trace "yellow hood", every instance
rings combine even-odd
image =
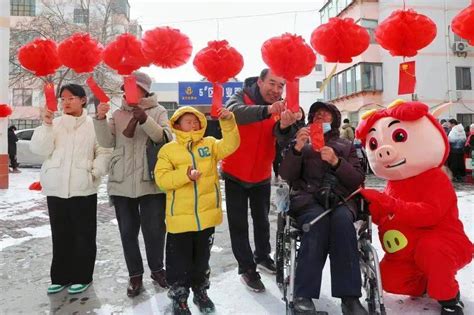
[[[171,129],[175,133],[177,142],[185,144],[191,141],[196,142],[200,141],[204,136],[207,125],[207,121],[204,114],[194,108],[189,106],[184,106],[186,107],[182,107],[175,111],[170,120]],[[185,132],[174,128],[174,124],[180,117],[187,113],[191,113],[197,116],[199,120],[202,128],[196,131]]]

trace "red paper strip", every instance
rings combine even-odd
[[[55,95],[55,91],[54,84],[50,82],[46,82],[44,86],[44,92],[46,103],[46,105],[49,110],[54,112],[57,111],[57,100]]]
[[[222,106],[223,89],[222,85],[217,83],[213,83],[213,93],[212,102],[211,113],[211,117],[216,118],[219,116],[218,113]]]
[[[286,97],[287,109],[288,109],[294,113],[298,112],[299,110],[299,79],[295,79],[294,81],[287,81],[286,84]]]
[[[124,87],[126,100],[128,105],[131,106],[136,106],[138,103],[138,88],[136,84],[136,80],[135,76],[131,75],[129,76],[124,76]]]
[[[102,88],[98,85],[92,76],[91,76],[86,80],[86,84],[87,84],[94,95],[101,103],[107,103],[111,100],[110,99],[105,93]]]
[[[415,92],[416,81],[415,62],[416,61],[411,61],[409,62],[401,63],[399,69],[399,84],[398,93],[399,95],[406,94],[411,94]]]
[[[310,126],[310,130],[311,140],[312,146],[315,151],[320,151],[321,148],[325,146],[324,135],[323,130],[322,123],[312,123]]]

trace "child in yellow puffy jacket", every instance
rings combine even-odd
[[[219,111],[219,121],[224,139],[218,140],[213,137],[204,137],[207,124],[205,116],[197,110],[191,107],[182,107],[176,111],[170,120],[171,127],[176,136],[176,140],[170,142],[163,146],[159,152],[155,172],[156,184],[167,193],[166,208],[166,222],[167,230],[166,259],[167,281],[171,287],[168,295],[173,301],[173,310],[175,314],[190,314],[187,302],[190,286],[194,294],[193,301],[201,311],[206,313],[213,312],[215,308],[213,303],[206,294],[209,287],[209,267],[210,249],[213,243],[214,227],[222,222],[221,196],[217,166],[218,161],[232,154],[238,147],[240,143],[239,131],[233,114],[224,108]]]

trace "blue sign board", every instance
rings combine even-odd
[[[207,106],[212,104],[212,100],[213,90],[212,83],[208,82],[178,82],[178,87],[179,99],[178,101],[179,105],[187,105],[196,106],[203,105]],[[241,90],[243,86],[243,82],[228,82],[223,85],[223,104],[225,104],[230,97],[237,92]]]

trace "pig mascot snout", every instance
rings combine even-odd
[[[387,184],[383,192],[367,188],[361,192],[369,202],[369,209],[373,218],[373,222],[379,226],[379,237],[386,253],[380,264],[384,290],[391,293],[415,296],[420,296],[426,293],[432,298],[438,300],[442,306],[441,314],[463,314],[463,305],[460,299],[460,288],[455,278],[456,272],[472,260],[473,246],[464,231],[463,225],[458,216],[457,198],[450,180],[442,169],[449,152],[449,144],[444,130],[434,117],[428,112],[428,106],[420,102],[405,102],[398,99],[386,109],[365,113],[356,131],[356,136],[364,143],[370,165],[376,176],[387,179]]]

